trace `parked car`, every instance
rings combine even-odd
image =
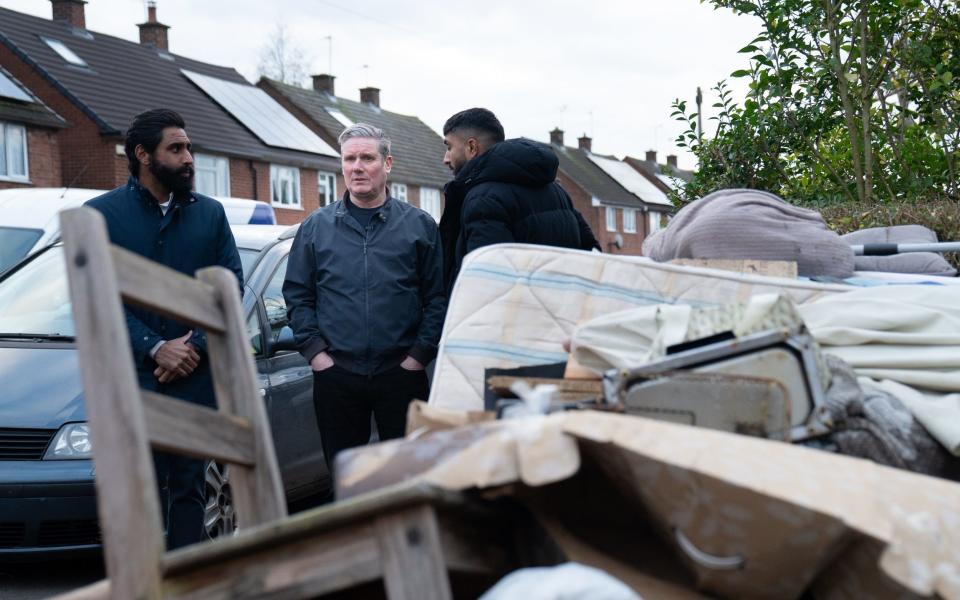
[[[62,244],[52,244],[0,276],[0,416],[0,558],[39,556],[99,550],[99,537],[91,455],[66,277]],[[233,229],[246,276],[243,306],[247,319],[251,348],[255,354],[261,395],[266,403],[285,489],[290,501],[330,493],[330,481],[322,453],[312,400],[312,375],[308,363],[292,348],[292,333],[287,326],[281,288],[295,228],[234,225]],[[211,462],[207,472],[206,530],[212,538],[234,530],[228,475]]]
[[[46,246],[59,237],[60,232],[58,214],[61,210],[81,205],[88,200],[103,194],[105,190],[62,188],[19,188],[0,191],[0,274],[31,253]],[[224,197],[214,197],[223,204],[229,222],[233,224],[276,224],[275,212],[270,204],[261,201]]]

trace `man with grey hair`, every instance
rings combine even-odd
[[[362,445],[369,441],[372,412],[381,440],[403,436],[408,403],[415,398],[426,399],[429,388],[424,366],[436,356],[446,305],[443,284],[442,252],[437,224],[428,213],[387,195],[387,179],[393,163],[389,140],[379,128],[357,122],[339,135],[342,168],[347,190],[341,200],[316,210],[301,224],[290,253],[283,292],[298,348],[314,372],[314,403],[325,457],[332,470],[334,456],[342,449]]]

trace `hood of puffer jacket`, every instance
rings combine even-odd
[[[531,140],[521,138],[508,140],[498,143],[479,156],[468,162],[457,176],[455,182],[465,188],[469,188],[484,182],[496,182],[513,184],[529,187],[539,187],[555,181],[558,167],[558,160],[553,150],[545,144]]]

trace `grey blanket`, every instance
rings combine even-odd
[[[909,253],[886,256],[855,256],[855,268],[859,271],[875,271],[956,277],[957,272],[941,254],[930,252]],[[929,243],[938,241],[936,233],[928,228],[920,225],[903,225],[899,226],[882,227],[863,229],[841,236],[846,243],[853,245],[860,245],[874,243],[894,243],[898,244],[917,243]]]
[[[899,399],[883,391],[860,388],[853,368],[837,357],[824,353],[831,378],[826,400],[834,425],[834,431],[827,437],[839,453],[869,459],[882,464],[925,474],[956,480],[960,469],[960,459],[953,456],[926,431]]]
[[[714,192],[687,205],[676,214],[665,229],[647,238],[643,244],[643,255],[662,262],[680,258],[703,259],[744,259],[790,261],[796,262],[800,276],[850,277],[854,270],[854,255],[849,245],[827,227],[820,214],[814,211],[794,206],[774,195],[763,191],[743,189],[729,189]]]

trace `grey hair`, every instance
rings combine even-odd
[[[338,140],[339,144],[342,148],[346,141],[356,138],[365,138],[377,140],[379,153],[385,158],[391,154],[391,140],[385,135],[384,131],[372,125],[358,122],[348,127],[339,135]]]

